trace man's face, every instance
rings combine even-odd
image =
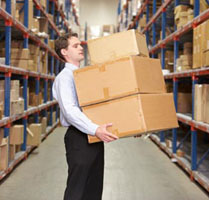
[[[61,53],[63,53],[65,57],[67,62],[77,63],[78,62],[82,61],[84,59],[83,46],[82,48],[80,40],[76,37],[71,37],[68,41],[69,44],[67,49],[63,49],[65,50]]]

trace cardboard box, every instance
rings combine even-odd
[[[10,89],[13,90],[19,90],[19,84],[20,86],[19,80],[11,80],[10,83]],[[4,80],[0,80],[0,90],[4,90],[5,88],[5,81]]]
[[[125,137],[142,134],[150,132],[174,128],[178,127],[178,124],[172,94],[139,94],[106,102],[85,107],[82,108],[87,117],[97,124],[100,125],[108,123],[114,123],[110,131],[115,134],[119,137]],[[89,142],[91,143],[99,141],[96,136],[89,136]]]
[[[34,124],[30,124],[27,130],[28,134],[27,135],[27,145],[32,146],[39,146],[39,145],[41,142],[42,126],[41,124],[33,123]]]
[[[5,170],[8,168],[8,138],[4,138],[0,146],[0,171]]]
[[[198,68],[204,66],[204,65],[206,61],[204,52],[206,52],[209,47],[209,20],[206,21],[194,29],[193,40],[193,68]]]
[[[17,60],[11,59],[11,61],[10,65],[16,67],[22,68],[27,70],[28,68],[28,63],[29,65],[28,60],[23,59],[19,59]]]
[[[180,93],[179,91],[178,96],[178,112],[181,113],[191,113],[192,111],[192,94],[190,93]]]
[[[203,93],[203,85],[196,84],[195,87],[194,105],[194,120],[199,121],[203,121],[203,99],[202,101]]]
[[[13,145],[19,145],[23,144],[23,138],[24,130],[24,126],[22,125],[15,125],[11,127],[10,130],[10,144]]]
[[[29,95],[29,105],[32,106],[37,106],[41,104],[42,96],[41,92],[37,95],[36,96],[35,92],[30,92]]]
[[[203,87],[203,122],[208,123],[209,123],[209,84],[204,84]]]
[[[38,45],[33,44],[29,44],[28,46],[30,54],[31,55],[33,56],[29,58],[32,59],[35,57],[36,54],[38,56],[39,55],[40,47],[36,46]]]
[[[39,21],[39,31],[42,32],[48,33],[48,19],[46,18],[40,18]]]
[[[109,61],[122,58],[122,57],[127,56],[134,55],[138,55],[142,56],[149,57],[149,54],[146,42],[146,39],[144,35],[134,30],[128,30],[130,31],[126,31],[113,34],[112,35],[99,38],[91,40],[88,41],[88,48],[90,56],[91,62],[91,64],[99,64]]]
[[[40,0],[41,5],[45,8],[46,8],[47,3],[46,2],[48,1],[44,0]]]
[[[47,117],[43,117],[41,120],[42,128],[42,133],[46,134],[44,133],[46,133],[47,123]]]
[[[56,120],[56,111],[54,111],[52,115],[52,124],[55,124]]]
[[[15,101],[19,99],[19,90],[10,90],[10,101]],[[4,102],[5,98],[4,100],[5,96],[5,90],[2,90],[1,88],[0,93],[0,102]]]
[[[204,67],[209,66],[209,50],[208,50],[204,52],[203,55],[203,65]]]
[[[16,146],[14,145],[10,145],[10,147],[9,154],[10,152],[9,160],[12,161],[15,159]]]
[[[174,14],[176,14],[180,12],[187,11],[189,8],[189,6],[185,5],[180,5],[176,6],[174,10]]]
[[[48,44],[51,49],[55,49],[55,40],[48,40]]]
[[[12,101],[11,100],[10,107],[10,114],[11,116],[14,115],[20,114],[24,112],[24,99],[20,98],[18,100]]]
[[[29,57],[29,50],[27,49],[11,48],[11,52],[10,56],[11,54],[10,58],[13,59],[28,59]],[[4,48],[0,50],[0,57],[3,56],[4,58],[5,54],[5,48]]]
[[[162,72],[160,61],[159,59],[144,58],[137,56],[131,56],[127,57],[101,65],[96,65],[79,69],[74,72],[74,77],[80,106],[83,106],[100,102],[105,101],[116,98],[126,96],[133,94],[142,93],[165,93],[166,91],[164,78]]]

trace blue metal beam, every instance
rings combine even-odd
[[[28,28],[28,18],[29,12],[28,14],[29,5],[28,0],[24,0],[24,26]],[[28,48],[28,36],[26,36],[28,35],[24,36],[24,48]]]
[[[200,0],[194,0],[194,17],[197,17],[199,15],[200,11]]]

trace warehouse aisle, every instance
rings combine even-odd
[[[189,180],[189,179],[179,168],[172,164],[168,157],[163,153],[149,140],[131,138],[127,138],[106,145],[106,153],[105,174],[103,200],[175,200],[179,199],[184,200],[207,200],[208,198],[205,193]],[[0,200],[62,200],[62,198],[65,187],[67,172],[67,166],[65,160],[65,156],[63,139],[66,128],[57,128],[29,157],[26,162],[24,162],[18,167],[15,170],[0,187]]]

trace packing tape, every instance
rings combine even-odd
[[[103,88],[104,98],[107,99],[109,98],[109,88]]]
[[[30,135],[33,137],[34,137],[34,135],[30,129],[28,128],[27,127],[27,131],[29,134]]]

